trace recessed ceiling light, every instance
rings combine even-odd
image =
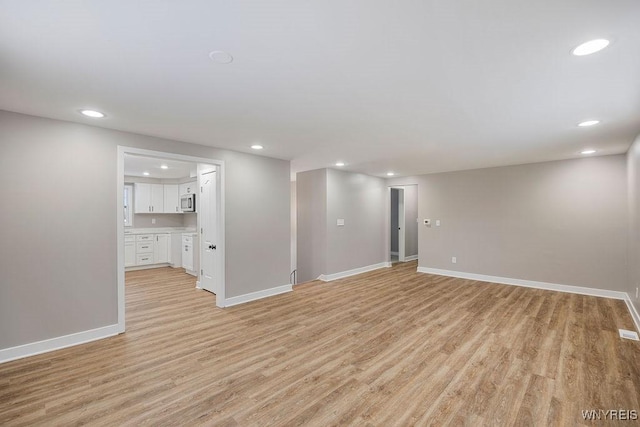
[[[143,172],[144,177],[145,176],[149,176],[151,174],[148,172]]]
[[[587,150],[585,150],[581,152],[581,154],[586,155],[590,154],[594,154],[596,151],[597,150],[589,149]]]
[[[336,162],[335,165],[336,166],[340,167],[345,166],[345,163],[343,162]]]
[[[229,53],[222,51],[213,51],[209,53],[209,55],[210,59],[217,63],[222,64],[228,64],[232,62],[233,61],[233,57]]]
[[[161,169],[168,169],[168,166],[166,165],[161,165]]]
[[[93,110],[83,109],[84,110],[80,110],[80,113],[88,117],[95,118],[104,118],[105,116],[105,114],[101,112]]]
[[[385,175],[390,176],[394,176],[395,175],[394,172],[387,172],[387,174]]]
[[[579,56],[589,55],[599,51],[605,48],[609,45],[609,41],[605,39],[596,39],[584,43],[576,47],[572,52],[574,55]]]
[[[251,146],[252,149],[257,150],[262,150],[264,147],[263,146],[258,144],[255,144]]]
[[[588,121],[584,121],[578,124],[578,126],[582,127],[586,127],[595,125],[601,122],[598,120],[586,120]]]

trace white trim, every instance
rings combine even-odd
[[[0,350],[0,363],[3,363],[23,358],[57,350],[101,339],[114,336],[121,332],[118,324],[112,325],[62,336],[35,342]]]
[[[640,332],[640,316],[634,305],[631,300],[628,294],[626,294],[625,302],[627,306],[635,325],[637,331]]]
[[[327,282],[359,274],[383,268],[391,267],[391,262],[385,262],[379,263],[346,271],[325,275],[323,274],[318,277],[319,280]]]
[[[125,272],[142,270],[160,268],[169,267],[173,267],[173,265],[169,263],[160,263],[158,264],[153,264],[134,266],[125,267]]]
[[[623,292],[592,288],[535,281],[484,275],[479,274],[445,270],[423,267],[418,267],[417,272],[452,277],[475,280],[487,282],[526,287],[540,289],[557,291],[585,295],[625,300],[629,297]]]
[[[417,260],[418,259],[418,255],[416,254],[417,255],[406,256],[405,258],[405,262]]]
[[[271,288],[242,295],[234,297],[228,298],[225,301],[225,307],[233,306],[257,300],[264,298],[290,292],[293,290],[291,283],[286,285],[284,285]]]

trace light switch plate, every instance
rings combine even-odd
[[[440,223],[440,220],[436,220],[435,226],[436,225],[438,228],[441,224]]]
[[[343,219],[337,219],[337,226],[344,226],[345,224],[345,220]]]

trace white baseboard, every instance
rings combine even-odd
[[[628,294],[627,295],[626,299],[625,297],[625,302],[627,306],[635,325],[637,331],[640,333],[640,316],[634,305],[631,300]]]
[[[324,274],[319,276],[318,279],[326,282],[335,280],[359,274],[375,270],[382,268],[391,267],[391,262],[382,262],[380,263],[371,265],[350,270],[332,274],[324,275]]]
[[[0,350],[0,363],[3,363],[31,356],[65,348],[109,337],[116,335],[121,332],[118,324],[112,325],[81,332],[40,341]]]
[[[520,279],[508,278],[455,271],[444,270],[424,267],[418,267],[417,272],[452,277],[488,282],[526,287],[540,289],[557,291],[571,293],[624,300],[628,299],[627,293],[623,292],[576,286],[550,283]]]
[[[174,266],[168,263],[160,263],[158,264],[149,264],[137,266],[133,266],[125,267],[125,272],[142,270],[159,268],[168,267],[172,267]]]
[[[412,255],[410,256],[406,256],[405,258],[405,262],[417,260],[418,259],[418,255]]]
[[[264,298],[293,291],[291,283],[286,285],[284,285],[242,295],[225,299],[224,307],[228,307],[237,305]]]

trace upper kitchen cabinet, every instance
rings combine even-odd
[[[197,193],[197,181],[192,181],[194,182],[191,182],[180,184],[179,189],[179,195],[181,196],[187,194],[192,194]]]
[[[135,183],[134,196],[134,208],[135,213],[164,213],[164,186],[161,184]]]
[[[182,213],[182,210],[180,208],[180,201],[179,184],[164,184],[164,213]]]

